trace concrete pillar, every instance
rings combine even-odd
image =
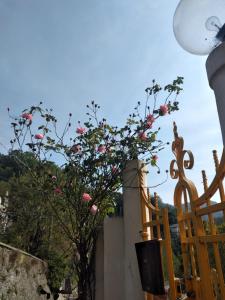
[[[137,259],[135,249],[135,243],[142,241],[142,237],[140,232],[142,231],[142,222],[141,207],[139,187],[139,181],[138,170],[140,170],[142,166],[142,162],[135,160],[128,162],[123,175],[123,193],[124,215],[124,264],[125,286],[125,295],[124,300],[145,300],[144,292],[142,290],[140,277],[138,267]]]
[[[124,300],[124,241],[123,218],[119,217],[115,217],[111,218],[106,218],[104,222],[104,300]]]
[[[142,210],[140,198],[140,192],[139,188],[140,184],[139,179],[139,172],[142,168],[143,176],[143,183],[146,187],[146,167],[143,168],[142,162],[137,160],[127,162],[127,166],[123,174],[123,195],[124,217],[118,217],[106,218],[104,221],[104,233],[99,235],[97,244],[96,263],[96,300],[144,300],[145,296],[142,290],[135,248],[135,242],[142,242]],[[146,218],[146,222],[150,219]]]
[[[225,43],[223,43],[220,45],[211,52],[206,62],[206,66],[209,83],[210,86],[213,90],[215,94],[220,123],[222,133],[223,141],[223,145],[225,145]]]

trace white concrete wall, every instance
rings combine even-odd
[[[136,160],[128,163],[123,175],[123,194],[124,216],[123,218],[120,217],[106,218],[104,222],[104,238],[100,235],[97,245],[96,264],[96,300],[144,300],[145,298],[141,285],[135,248],[135,242],[142,242],[142,222],[141,207],[139,185],[139,176],[138,172],[142,167],[142,162]],[[144,185],[146,185],[146,176],[144,172]],[[146,168],[143,168],[145,172]]]
[[[125,300],[142,300],[145,298],[142,290],[135,248],[135,243],[142,241],[141,230],[142,232],[142,226],[141,207],[139,185],[139,180],[138,171],[142,167],[142,162],[136,160],[128,162],[126,170],[124,171],[123,180],[123,193],[124,215],[124,248],[125,276]]]
[[[125,300],[124,293],[124,241],[123,218],[119,217],[112,218],[106,218],[104,222],[104,300]]]

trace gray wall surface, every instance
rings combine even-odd
[[[40,295],[37,291],[39,284],[43,287],[46,292],[50,293],[49,287],[47,285],[46,273],[47,271],[47,264],[43,261],[29,254],[17,249],[4,244],[0,242],[0,300],[41,300],[47,299],[46,295]]]

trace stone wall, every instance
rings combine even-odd
[[[0,242],[0,300],[37,300],[52,299],[49,288],[47,285],[46,273],[47,271],[47,264],[43,261],[18,249],[14,248]],[[46,292],[48,294],[41,294],[40,292],[44,293]]]

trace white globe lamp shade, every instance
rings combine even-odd
[[[183,49],[193,54],[200,55],[207,55],[215,48],[225,40],[225,0],[181,0],[178,5],[174,15],[173,26],[174,33],[177,41]]]

